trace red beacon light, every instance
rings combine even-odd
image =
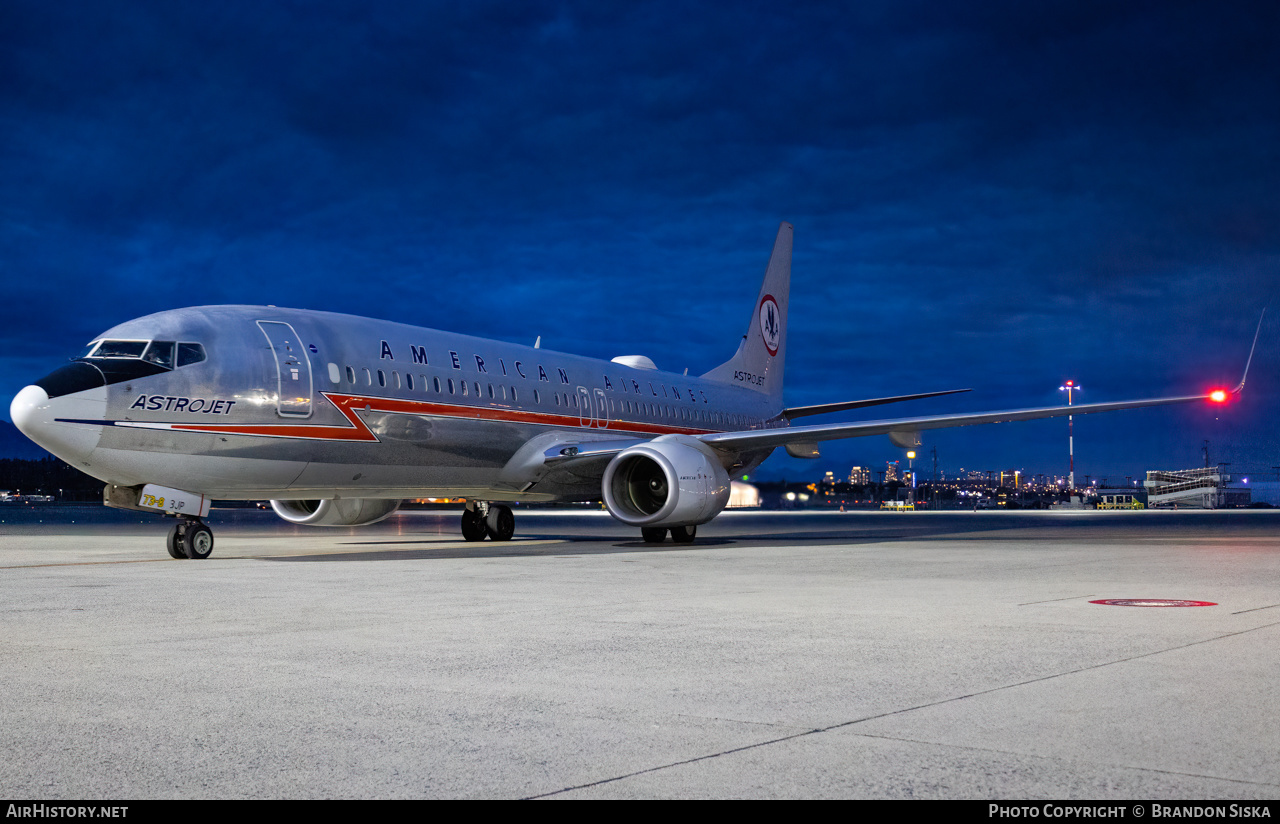
[[[1208,398],[1211,402],[1218,403],[1225,403],[1229,398],[1229,393],[1223,389],[1216,389],[1209,393]]]

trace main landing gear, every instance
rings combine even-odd
[[[510,508],[503,504],[492,504],[482,501],[469,501],[462,515],[461,528],[464,539],[468,541],[482,541],[487,537],[495,541],[508,541],[513,537],[515,526],[514,514]]]
[[[198,518],[180,517],[169,532],[167,540],[167,550],[174,559],[206,559],[211,555],[214,543],[212,530]]]
[[[680,526],[669,528],[674,543],[692,543],[696,536],[696,525]],[[643,539],[646,543],[664,543],[668,528],[663,527],[642,527],[641,531]]]

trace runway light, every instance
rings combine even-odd
[[[1219,403],[1225,403],[1228,398],[1228,394],[1225,390],[1219,389],[1213,391],[1209,394],[1209,398],[1212,402]]]

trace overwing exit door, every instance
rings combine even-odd
[[[276,321],[257,321],[258,325],[267,338],[275,357],[278,382],[277,411],[279,415],[289,417],[310,417],[312,410],[311,402],[313,389],[310,362],[293,328],[288,323]]]

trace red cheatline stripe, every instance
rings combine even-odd
[[[611,420],[607,427],[582,427],[580,416],[548,414],[507,408],[475,407],[398,399],[321,393],[346,417],[351,426],[284,424],[173,424],[172,429],[184,431],[251,435],[255,436],[359,442],[378,442],[377,438],[356,413],[361,407],[369,411],[491,421],[512,422],[621,432],[645,435],[678,434],[705,434],[715,431],[701,429]]]

